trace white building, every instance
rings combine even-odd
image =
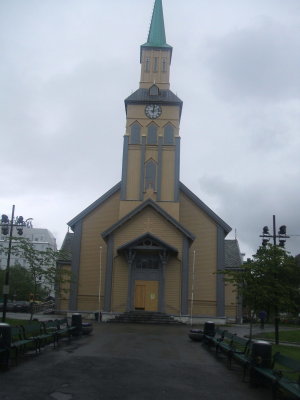
[[[23,235],[19,237],[27,238],[33,245],[36,250],[44,251],[48,248],[50,248],[57,251],[56,240],[54,236],[48,229],[27,227],[23,227]],[[7,264],[7,255],[3,252],[1,252],[1,248],[7,248],[8,246],[9,235],[4,235],[0,232],[0,269],[5,269]],[[10,266],[19,265],[26,267],[26,261],[20,257],[16,257],[11,253]],[[13,236],[17,237],[19,236],[16,231],[14,227]]]

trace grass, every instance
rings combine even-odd
[[[300,346],[300,330],[286,330],[288,331],[283,330],[279,332],[279,341],[283,342],[287,342],[298,343]],[[263,338],[267,340],[275,340],[275,337],[274,332],[268,332],[264,333],[260,333],[259,335],[256,335],[260,338]]]
[[[32,321],[28,320],[14,319],[13,319],[6,318],[6,323],[12,326],[21,325],[31,324],[29,323]]]

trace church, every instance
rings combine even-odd
[[[139,88],[125,99],[126,128],[123,140],[123,155],[121,181],[67,223],[72,231],[67,233],[62,248],[67,255],[59,262],[62,267],[71,269],[72,279],[68,293],[59,299],[59,309],[80,312],[100,312],[105,320],[129,311],[144,311],[165,313],[187,323],[191,318],[228,319],[237,320],[240,308],[233,289],[225,285],[223,276],[217,272],[227,267],[239,267],[242,262],[237,240],[225,240],[231,230],[230,226],[217,215],[180,181],[180,124],[183,102],[170,89],[170,71],[173,49],[166,40],[162,0],[155,0],[151,23],[147,40],[140,48],[140,60],[141,68]]]

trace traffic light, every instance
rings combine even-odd
[[[280,226],[279,230],[278,234],[279,232],[279,235],[286,235],[286,227],[287,226],[283,225],[281,226]]]
[[[269,235],[269,230],[268,226],[264,226],[263,229],[263,235]]]
[[[17,227],[17,231],[18,235],[23,235],[23,228],[21,227]]]

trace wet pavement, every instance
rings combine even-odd
[[[262,400],[272,396],[268,388],[250,388],[248,384],[242,381],[242,369],[238,366],[234,366],[233,370],[228,370],[224,359],[215,357],[214,353],[198,342],[193,342],[188,339],[189,326],[179,326],[94,323],[94,329],[91,335],[73,339],[71,343],[62,343],[56,351],[51,346],[47,346],[38,357],[31,353],[22,358],[17,366],[12,366],[9,371],[0,373],[0,400],[65,400],[132,399],[159,400],[163,399],[240,400]]]

